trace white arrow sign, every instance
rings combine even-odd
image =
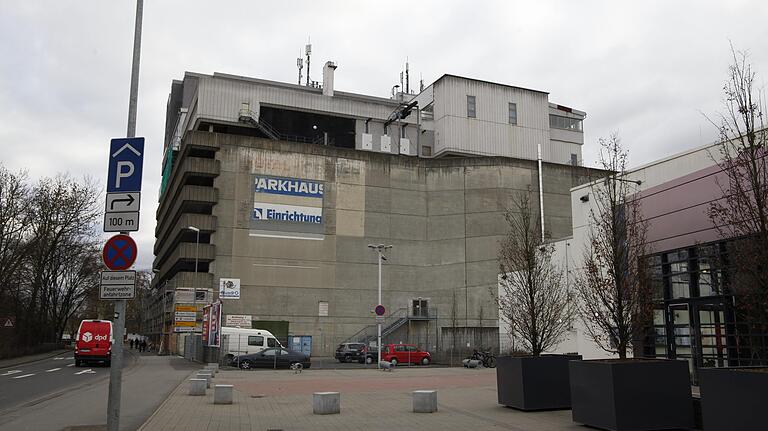
[[[124,145],[118,150],[112,154],[112,158],[117,156],[123,151],[127,149],[133,152],[137,156],[141,156],[141,153],[132,146],[127,143]]]

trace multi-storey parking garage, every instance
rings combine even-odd
[[[417,95],[401,95],[388,99],[218,74],[211,76],[187,73],[183,82],[175,80],[169,100],[164,169],[155,245],[156,288],[165,294],[165,345],[178,350],[178,337],[195,327],[172,325],[174,306],[202,305],[221,298],[224,324],[268,329],[280,338],[309,340],[313,354],[328,355],[344,340],[367,340],[377,300],[377,257],[368,244],[391,244],[383,270],[384,333],[390,341],[409,341],[437,353],[498,344],[498,313],[490,292],[497,285],[497,243],[506,230],[503,213],[514,194],[531,192],[542,197],[545,226],[553,238],[571,235],[570,188],[582,182],[578,166],[581,155],[583,113],[549,103],[546,93],[446,75]],[[551,129],[552,116],[571,119],[561,129]],[[240,293],[219,296],[219,285],[226,284]]]

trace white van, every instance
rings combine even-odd
[[[248,329],[233,327],[221,327],[221,332],[222,338],[227,338],[227,350],[226,354],[230,359],[235,356],[247,354],[257,353],[269,347],[283,347],[273,334],[267,330],[257,329]]]

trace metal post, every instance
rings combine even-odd
[[[543,191],[543,185],[542,158],[542,152],[541,145],[539,142],[537,150],[538,155],[537,159],[538,167],[539,198],[541,231],[541,239],[543,243],[545,240],[545,235],[544,214]]]
[[[195,308],[195,312],[197,315],[197,310],[196,305],[197,301],[196,299],[196,295],[198,280],[198,270],[199,250],[199,246],[200,230],[196,228],[196,242],[195,265],[195,278],[193,282],[193,307]]]
[[[381,248],[377,248],[378,256],[378,304],[382,304],[382,252]],[[377,339],[377,368],[380,369],[381,367],[381,353],[382,347],[381,332],[381,323],[377,316],[377,325],[378,334]]]
[[[108,431],[119,431],[123,358],[123,336],[125,328],[126,300],[117,300],[114,305],[115,319],[113,334],[114,342],[112,348],[109,389],[108,394],[107,427]],[[128,138],[135,137],[138,95],[138,88],[143,10],[143,0],[137,0],[131,77],[128,114],[127,133]],[[129,232],[120,232],[125,235]]]

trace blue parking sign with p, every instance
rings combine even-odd
[[[143,158],[144,150],[144,137],[140,138],[117,138],[111,140],[108,170],[108,178],[107,193],[122,192],[141,192]]]

